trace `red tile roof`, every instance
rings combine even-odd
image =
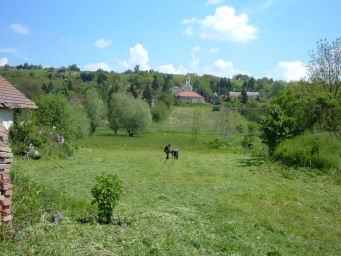
[[[204,97],[199,94],[195,92],[191,91],[183,91],[177,95],[175,96],[180,97],[189,97],[198,98],[202,98]]]
[[[22,93],[18,90],[0,75],[0,108],[8,108],[12,109],[19,108],[23,108],[36,109],[38,108],[35,103],[30,100]]]

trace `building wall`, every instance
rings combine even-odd
[[[8,130],[11,125],[13,124],[14,120],[14,112],[9,110],[2,110],[4,109],[0,110],[0,122],[2,122],[5,128]]]

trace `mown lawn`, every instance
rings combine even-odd
[[[16,235],[0,242],[1,254],[6,255],[341,255],[341,192],[339,175],[316,174],[307,170],[290,170],[266,162],[261,164],[259,160],[247,153],[237,153],[205,150],[190,145],[190,134],[147,134],[132,138],[122,136],[114,137],[108,129],[100,129],[95,136],[87,138],[79,142],[79,149],[71,160],[55,160],[25,161],[16,159],[13,169],[15,175],[28,177],[31,181],[43,186],[41,196],[44,203],[39,221],[33,222],[18,229]],[[95,206],[90,205],[91,197],[90,191],[95,182],[95,176],[103,172],[117,174],[123,182],[124,194],[115,212],[115,216],[120,218],[122,225],[100,225],[90,221],[95,213]],[[181,148],[179,160],[166,160],[162,148],[169,142]],[[51,222],[51,217],[59,211],[64,217],[60,225]],[[207,141],[213,138],[203,137]]]

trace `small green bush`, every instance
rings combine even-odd
[[[117,175],[105,174],[96,177],[97,183],[93,189],[92,187],[91,193],[94,198],[91,204],[97,203],[98,209],[98,222],[103,223],[109,224],[112,220],[114,207],[116,206],[121,196],[122,192],[122,184],[121,180],[119,180]]]
[[[151,112],[152,116],[154,122],[157,122],[165,118],[167,113],[167,105],[164,103],[160,101],[157,101],[155,106],[151,108]]]
[[[341,143],[340,138],[332,134],[328,133],[305,133],[305,134],[283,141],[278,147],[275,152],[273,158],[276,160],[281,161],[287,165],[302,166],[310,167],[320,169],[340,169],[341,151]]]

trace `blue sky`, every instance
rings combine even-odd
[[[142,70],[151,69],[169,73],[185,73],[210,74],[227,77],[231,77],[238,73],[245,73],[258,78],[266,76],[289,81],[298,79],[306,74],[305,66],[309,60],[309,50],[315,50],[318,39],[327,38],[330,42],[341,36],[340,0],[222,0],[186,0],[178,1],[148,0],[140,1],[136,0],[116,1],[103,0],[91,1],[30,1],[2,0],[0,22],[0,66],[5,64],[16,65],[26,62],[46,66],[61,67],[75,63],[83,70],[95,70],[99,68],[121,72],[138,64]]]

